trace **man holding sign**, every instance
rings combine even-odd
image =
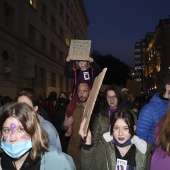
[[[89,85],[86,83],[80,83],[77,90],[78,97],[79,101],[78,100],[77,105],[73,113],[73,129],[71,137],[69,143],[67,152],[73,159],[75,163],[77,170],[80,170],[81,154],[80,147],[81,149],[81,141],[82,141],[81,137],[78,133],[81,121],[83,116],[84,110],[85,105],[88,98],[89,97],[90,89]]]

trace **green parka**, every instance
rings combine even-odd
[[[111,142],[106,142],[106,140],[102,137],[98,144],[93,146],[90,150],[84,150],[82,147],[81,152],[81,170],[116,170],[116,164],[115,145]],[[152,146],[148,145],[147,146],[147,150],[145,154],[142,154],[137,148],[136,151],[136,158],[135,156],[136,164],[136,170],[149,170],[150,168],[150,163]]]

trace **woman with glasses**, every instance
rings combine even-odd
[[[103,104],[99,113],[94,122],[93,131],[92,129],[93,141],[94,143],[98,143],[100,138],[105,132],[109,132],[110,128],[110,120],[113,114],[121,108],[125,106],[128,107],[126,103],[126,101],[123,101],[121,95],[121,91],[119,87],[115,85],[109,85],[105,90],[103,96]],[[136,124],[137,120],[136,115],[135,115],[133,111],[132,112],[133,116],[134,116],[135,122]]]
[[[101,108],[99,113],[95,119],[93,127],[93,133],[92,131],[93,137],[93,142],[96,143],[98,142],[100,135],[101,137],[104,133],[109,131],[110,118],[114,113],[121,105],[122,101],[119,88],[115,85],[110,85],[112,86],[108,86],[104,92],[103,96],[103,100]]]

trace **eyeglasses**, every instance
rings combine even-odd
[[[113,99],[117,99],[116,95],[112,96],[107,96],[108,101],[109,100]]]

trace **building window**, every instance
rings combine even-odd
[[[60,25],[60,36],[61,40],[65,41],[65,34],[63,29]]]
[[[58,3],[57,5],[58,1],[56,0],[52,0],[52,2],[57,10],[58,7]]]
[[[54,73],[52,73],[51,82],[52,87],[56,87],[56,74]]]
[[[62,51],[60,51],[59,58],[60,63],[64,64],[63,63],[64,60],[62,59],[64,59],[64,55]]]
[[[36,0],[29,0],[30,5],[35,9],[36,9]]]
[[[70,8],[70,1],[66,1],[67,7]]]
[[[73,17],[73,5],[71,1],[71,3],[70,10]]]
[[[60,76],[60,89],[63,90],[63,76]]]
[[[70,24],[69,23],[70,21],[69,20],[69,16],[70,15],[66,14],[66,24],[69,28]]]
[[[56,46],[53,44],[51,44],[51,56],[54,58],[56,58]]]
[[[46,37],[43,35],[42,34],[41,43],[41,48],[45,51],[46,51],[47,41]]]
[[[141,49],[134,49],[135,52],[141,52]]]
[[[70,23],[71,29],[71,33],[73,33],[73,22],[71,20],[71,25]]]
[[[35,66],[35,82],[34,87],[43,88],[45,88],[45,69],[40,67],[36,65]]]
[[[74,14],[74,20],[76,24],[77,22],[77,13],[75,9]]]
[[[70,39],[68,35],[66,37],[66,45],[69,46],[70,46]]]
[[[141,61],[139,61],[135,60],[134,63],[137,64],[141,64]]]
[[[29,25],[29,41],[33,43],[35,43],[35,31],[36,33],[35,28],[31,25]]]
[[[4,25],[8,27],[9,28],[13,29],[14,27],[14,11],[12,7],[11,7],[6,3],[4,3]]]
[[[40,88],[44,88],[45,86],[45,69],[41,68],[40,67],[40,72],[39,85]]]
[[[57,26],[56,22],[57,23],[55,18],[53,17],[55,16],[51,16],[51,28],[55,33],[56,31],[56,24]]]
[[[47,22],[47,8],[45,4],[42,4],[42,12],[41,16],[44,21]]]
[[[75,39],[78,38],[77,34],[77,30],[78,29],[74,28],[74,35]]]
[[[64,8],[61,2],[60,3],[60,8],[59,12],[61,17],[64,19]]]
[[[32,78],[28,79],[25,79],[25,87],[35,88],[34,87],[34,79]]]
[[[135,58],[135,59],[140,58],[141,58],[141,55],[139,54],[137,55],[136,53]]]

